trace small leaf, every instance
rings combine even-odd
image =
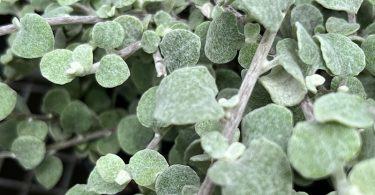
[[[215,99],[215,97],[218,91],[214,80],[208,71],[206,67],[200,66],[196,66],[194,67],[187,67],[176,70],[162,80],[156,94],[156,106],[154,114],[155,119],[166,124],[189,124],[207,120],[217,120],[224,116],[224,112]],[[180,91],[183,87],[184,91]]]
[[[63,172],[63,165],[60,159],[54,156],[47,156],[44,160],[35,170],[35,175],[38,182],[42,185],[48,190],[51,189],[57,184],[61,177]]]
[[[273,32],[277,32],[284,18],[283,13],[289,6],[290,4],[294,2],[294,0],[264,0],[260,1],[256,0],[241,0],[244,7],[243,8],[247,13],[253,17],[259,22],[267,29]]]
[[[98,83],[103,87],[108,88],[112,88],[118,86],[122,84],[129,78],[130,74],[130,72],[128,66],[124,60],[119,56],[115,54],[109,54],[105,56],[100,60],[100,64],[95,74],[95,77]]]
[[[333,173],[338,167],[352,159],[356,156],[360,149],[360,137],[358,133],[354,128],[348,127],[333,123],[327,124],[321,124],[310,122],[300,122],[295,126],[292,137],[289,141],[288,152],[289,159],[294,168],[305,178],[317,179],[325,177]]]
[[[94,25],[92,32],[92,38],[95,44],[99,47],[107,49],[113,49],[121,46],[125,36],[125,32],[121,25],[121,24],[118,23],[113,21],[108,21],[104,22],[100,22]]]
[[[67,191],[66,195],[98,195],[98,194],[94,192],[90,192],[88,189],[87,185],[81,184],[76,184]]]
[[[157,178],[155,187],[156,189],[156,193],[159,194],[181,194],[183,189],[186,185],[199,187],[200,183],[200,179],[193,169],[188,166],[182,165],[172,165],[162,172]]]
[[[12,143],[11,150],[15,155],[16,158],[21,165],[27,170],[28,170],[32,169],[36,167],[43,161],[46,151],[45,145],[44,142],[37,138],[32,136],[22,136],[20,137],[19,137]]]
[[[244,144],[237,142],[233,142],[228,148],[225,153],[224,158],[224,159],[228,160],[233,161],[237,159],[243,154],[246,149],[246,146]]]
[[[161,40],[159,36],[153,31],[149,30],[148,30],[144,32],[142,36],[141,43],[142,48],[145,52],[150,54],[156,52],[158,48],[159,44]]]
[[[249,43],[247,44],[246,44],[241,48],[239,53],[238,60],[239,64],[244,68],[248,69],[254,56],[256,51],[258,47],[258,44],[256,43]]]
[[[114,6],[109,5],[105,4],[103,4],[103,5],[99,7],[100,8],[95,11],[96,15],[100,18],[108,18],[113,17],[116,13],[116,7]]]
[[[245,115],[242,121],[242,131],[241,133],[242,137],[242,141],[245,145],[249,146],[254,139],[258,139],[263,137],[278,144],[282,148],[286,151],[288,141],[292,133],[293,125],[293,116],[291,111],[284,107],[279,105],[273,104],[268,104],[268,105],[254,110],[249,113]]]
[[[126,186],[126,184],[122,185],[118,185],[117,183],[113,182],[114,183],[107,182],[101,177],[96,168],[94,168],[90,174],[88,179],[87,182],[87,189],[92,192],[94,192],[100,194],[116,194],[122,191],[123,191]]]
[[[260,78],[260,81],[264,87],[269,93],[271,97],[272,101],[278,104],[286,106],[291,106],[296,105],[302,101],[305,96],[307,92],[307,88],[298,81],[281,67],[277,67],[272,69],[271,73],[267,75]]]
[[[78,45],[73,51],[73,55],[72,57],[74,62],[76,62],[80,64],[83,68],[86,73],[91,71],[93,63],[93,47],[87,44],[81,44],[83,45]]]
[[[224,157],[225,153],[229,146],[228,141],[222,134],[216,131],[212,131],[205,134],[201,137],[201,143],[202,147],[206,153],[208,153],[212,158],[219,159]]]
[[[3,83],[0,82],[0,121],[4,119],[12,112],[16,105],[17,99],[17,93],[7,85]]]
[[[60,121],[61,126],[64,130],[65,132],[70,133],[82,133],[88,131],[92,125],[93,121],[93,116],[92,112],[86,105],[81,102],[77,100],[71,102],[66,106],[61,114]]]
[[[142,125],[138,120],[137,116],[133,115],[131,115],[122,119],[119,123],[117,130],[117,135],[120,146],[126,153],[131,154],[131,155],[136,153],[136,152],[145,148],[153,137],[154,133],[152,129],[142,126]]]
[[[117,177],[121,171],[125,169],[125,164],[123,160],[118,156],[113,154],[108,154],[104,156],[103,156],[98,159],[96,163],[96,167],[95,167],[97,171],[104,181],[111,183],[114,183]]]
[[[245,42],[248,43],[255,43],[257,42],[259,37],[260,37],[260,32],[261,28],[259,24],[257,23],[248,23],[246,24],[245,24],[244,28]]]
[[[198,135],[202,137],[205,134],[214,131],[222,132],[222,131],[224,128],[223,124],[219,121],[207,120],[209,121],[201,121],[196,123],[195,126],[195,130]]]
[[[344,93],[331,93],[321,97],[315,101],[314,106],[314,112],[316,119],[320,122],[328,122],[332,121],[336,122],[353,127],[364,128],[370,127],[374,123],[374,119],[368,110],[367,105],[363,99],[356,95]]]
[[[54,42],[54,36],[51,28],[46,19],[36,14],[27,14],[21,18],[20,23],[20,28],[15,37],[12,43],[12,51],[18,56],[25,58],[35,58],[42,57],[46,53],[53,50]]]
[[[19,136],[32,136],[37,138],[41,140],[44,140],[46,137],[48,132],[48,128],[47,124],[43,121],[37,120],[33,120],[29,121],[24,121],[20,122],[17,126],[17,132]]]
[[[239,33],[237,25],[236,17],[231,13],[223,13],[212,21],[209,25],[209,27],[206,38],[205,48],[205,54],[210,61],[217,64],[223,64],[228,62],[234,59],[237,54],[237,50],[240,49],[245,38],[242,34]]]
[[[144,149],[144,150],[139,151],[130,158],[129,165],[129,169],[134,180],[138,185],[145,186],[150,186],[154,184],[158,175],[168,168],[169,165],[162,155],[157,152],[158,151],[148,149]]]
[[[354,43],[347,37],[340,34],[336,34],[331,33],[327,34],[322,34],[316,35],[320,43],[323,56],[325,63],[328,68],[334,75],[347,76],[355,76],[359,74],[366,66],[365,55],[359,46]]]
[[[375,35],[370,35],[364,40],[361,46],[366,56],[366,70],[367,70],[373,75],[375,75],[375,52],[374,54],[375,48]]]
[[[122,15],[118,17],[113,21],[119,23],[122,27],[125,33],[124,38],[122,43],[122,47],[126,47],[135,42],[141,39],[143,31],[143,26],[141,21],[137,18],[133,16],[127,15]]]
[[[287,195],[291,194],[293,185],[292,180],[292,172],[286,155],[280,147],[272,142],[262,138],[263,139],[254,140],[249,147],[238,160],[232,161],[218,160],[208,171],[208,175],[211,180],[222,187],[222,195],[263,194],[272,194]]]
[[[342,11],[346,11],[352,13],[357,13],[363,1],[364,0],[314,0],[316,1],[324,7],[328,9]]]
[[[350,23],[343,19],[341,18],[331,17],[327,19],[326,26],[327,32],[332,33],[336,33],[346,35],[350,35],[354,33],[359,30],[360,26],[359,24],[355,23]]]
[[[323,15],[318,8],[313,5],[309,4],[304,4],[294,7],[291,13],[291,17],[290,21],[292,26],[293,26],[298,22],[306,31],[309,35],[313,35],[314,33],[314,29],[319,25],[323,25],[324,20]]]
[[[73,52],[69,50],[65,49],[57,49],[55,50],[50,52],[44,55],[41,60],[40,65],[41,75],[50,81],[56,84],[62,85],[70,82],[75,78],[65,72],[70,68],[72,63],[73,63]]]
[[[162,42],[160,43],[160,47],[161,53],[164,57],[164,63],[170,72],[180,68],[192,66],[196,65],[199,59],[200,55],[200,49],[201,45],[200,38],[196,35],[190,31],[181,29],[176,29],[178,30],[173,30],[166,34],[163,38]]]
[[[375,186],[373,185],[375,182],[375,158],[373,158],[368,160],[362,161],[355,165],[351,171],[349,175],[349,179],[353,185],[355,185],[363,195],[373,195],[375,191]]]
[[[297,28],[298,49],[298,54],[301,60],[310,66],[307,69],[307,75],[309,75],[315,73],[317,69],[325,66],[323,60],[323,59],[320,48],[310,35],[308,33],[304,27],[299,23],[298,22],[295,24]]]
[[[137,106],[137,116],[139,121],[143,126],[151,128],[152,127],[156,127],[160,125],[154,118],[154,114],[156,103],[156,92],[158,88],[157,86],[151,88],[144,93],[143,94],[140,99]]]
[[[337,76],[333,78],[331,82],[331,90],[336,90],[336,91],[341,87],[345,86],[349,89],[348,93],[357,95],[364,99],[366,99],[367,95],[365,89],[363,85],[359,79],[355,77],[345,77]]]
[[[55,88],[53,89],[48,91],[43,98],[42,103],[42,111],[45,113],[60,114],[65,107],[65,106],[69,104],[70,100],[71,99],[68,91],[62,88]]]

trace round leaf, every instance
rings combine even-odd
[[[353,184],[361,191],[363,195],[373,195],[375,191],[375,186],[373,185],[375,182],[375,158],[367,160],[363,161],[362,161],[354,166],[350,173],[349,178],[352,184]]]
[[[54,46],[54,36],[51,28],[46,19],[36,14],[27,14],[21,18],[20,23],[20,28],[15,37],[12,43],[12,49],[13,53],[20,57],[27,58],[35,58],[42,57],[46,53],[52,50]]]
[[[42,110],[45,114],[46,113],[60,114],[65,107],[65,106],[69,104],[70,100],[70,96],[68,91],[64,89],[60,88],[54,88],[56,89],[49,90],[45,95],[43,98],[42,103]]]
[[[143,92],[142,96],[139,101],[137,107],[137,116],[139,121],[143,126],[151,128],[151,127],[155,126],[156,121],[155,120],[153,116],[155,109],[155,104],[156,92],[158,88],[159,87],[153,87],[149,89],[144,93]]]
[[[93,122],[93,117],[92,112],[86,105],[81,102],[77,100],[71,102],[66,106],[61,114],[60,121],[61,126],[64,130],[65,132],[70,133],[80,133],[85,132],[90,129],[91,126]]]
[[[69,50],[63,49],[57,49],[55,50],[50,52],[44,55],[41,60],[40,65],[41,75],[53,83],[62,85],[70,82],[75,78],[65,73],[71,66],[72,61],[73,63],[73,52]]]
[[[108,154],[106,155],[101,157],[97,160],[96,165],[96,169],[97,171],[104,181],[111,183],[115,182],[116,179],[120,172],[121,171],[125,169],[125,164],[123,160],[119,157],[116,155],[112,154]]]
[[[143,26],[141,21],[137,18],[133,16],[127,15],[123,15],[118,17],[114,20],[114,21],[120,24],[122,27],[125,33],[124,37],[123,42],[121,42],[123,47],[126,47],[131,44],[141,39],[143,30]]]
[[[331,33],[327,34],[322,34],[316,35],[320,43],[323,56],[325,63],[328,68],[334,75],[349,76],[355,76],[359,74],[366,66],[365,55],[361,48],[350,40],[349,38],[340,34],[336,34]]]
[[[150,54],[156,52],[158,48],[159,44],[161,40],[159,36],[153,31],[149,30],[148,30],[144,32],[142,36],[141,43],[142,48],[145,52]]]
[[[17,93],[7,85],[3,83],[0,83],[0,121],[4,119],[12,112],[16,105],[17,99]]]
[[[87,44],[81,44],[83,45],[78,45],[73,51],[73,61],[79,63],[83,68],[86,73],[91,71],[93,63],[93,47]]]
[[[201,139],[201,143],[202,147],[206,153],[208,153],[212,158],[219,159],[224,157],[225,153],[229,146],[228,140],[220,133],[216,131],[211,131],[213,132],[209,132],[203,135]]]
[[[100,65],[98,69],[95,74],[95,77],[98,83],[102,86],[106,88],[112,88],[118,86],[122,84],[129,78],[130,74],[130,72],[128,66],[124,60],[119,56],[115,54],[109,54],[105,56],[100,60]]]
[[[210,23],[206,38],[205,48],[205,54],[210,61],[217,64],[223,64],[228,62],[234,59],[237,54],[237,50],[240,49],[245,38],[242,34],[240,34],[238,30],[236,18],[233,14],[229,13],[224,13],[216,18]]]
[[[90,173],[88,180],[87,181],[87,186],[88,190],[99,194],[115,194],[120,192],[123,191],[126,186],[127,185],[118,185],[117,183],[113,182],[114,183],[107,182],[101,177],[96,168]]]
[[[149,128],[142,126],[135,115],[130,115],[121,120],[118,126],[117,131],[117,135],[120,146],[126,153],[130,154],[134,154],[138,151],[144,149],[148,145],[149,141],[153,138],[154,132]]]
[[[360,26],[359,24],[355,23],[351,23],[341,18],[331,17],[327,19],[326,26],[327,32],[332,33],[337,33],[342,34],[347,36],[352,34],[359,30]]]
[[[162,172],[157,178],[155,187],[156,189],[156,193],[159,194],[181,194],[184,187],[186,185],[199,187],[200,183],[200,179],[193,169],[188,166],[182,165],[172,165]]]
[[[155,181],[158,175],[168,168],[169,165],[162,155],[157,152],[158,151],[148,149],[144,149],[144,150],[139,151],[130,158],[129,165],[129,169],[131,173],[132,177],[137,184],[143,186],[151,186]]]
[[[366,69],[373,75],[375,75],[375,39],[375,35],[371,35],[367,37],[362,44],[361,47],[363,50],[366,56]]]
[[[41,140],[44,140],[46,137],[48,132],[48,128],[47,124],[43,121],[37,120],[33,120],[29,121],[24,121],[20,122],[17,126],[17,132],[19,136],[32,136],[37,138]]]
[[[60,179],[62,175],[63,171],[63,165],[60,159],[54,156],[49,156],[44,159],[44,160],[35,170],[35,174],[37,181],[47,189],[50,189],[55,186]]]
[[[200,55],[200,50],[201,44],[199,36],[187,30],[179,29],[171,31],[164,36],[162,41],[160,44],[161,53],[164,57],[164,63],[170,72],[183,67],[187,67],[196,65],[199,59]]]
[[[345,93],[333,93],[320,97],[314,104],[314,113],[317,120],[321,122],[326,122],[333,121],[341,123],[350,126],[354,127],[363,128],[370,127],[374,123],[372,115],[368,111],[367,105],[364,100],[360,97],[356,95]]]
[[[331,174],[340,166],[352,159],[358,154],[361,145],[360,136],[355,129],[337,124],[321,124],[310,122],[301,122],[296,125],[288,145],[288,153],[289,159],[294,168],[305,178],[317,179],[325,177]]]
[[[32,169],[36,167],[43,161],[46,151],[45,145],[44,142],[37,138],[32,136],[22,136],[20,137],[19,137],[12,143],[11,150],[15,155],[15,156],[18,161],[24,168],[28,170]]]
[[[99,47],[107,49],[111,49],[116,48],[121,46],[125,36],[125,32],[121,25],[119,23],[112,21],[108,21],[104,22],[101,22],[94,25],[92,32],[92,38],[95,44]]]

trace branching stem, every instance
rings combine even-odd
[[[69,24],[93,24],[102,21],[101,19],[96,16],[63,16],[59,17],[47,18],[48,23],[52,26],[62,25]],[[7,24],[9,25],[0,26],[0,36],[6,35],[17,31],[17,29],[15,25],[13,24]]]

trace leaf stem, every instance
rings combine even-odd
[[[311,100],[307,95],[301,103],[301,105],[300,105],[306,120],[310,121],[314,121],[316,120],[314,115],[313,106]]]
[[[158,148],[159,144],[161,141],[163,137],[160,133],[155,133],[153,138],[149,143],[146,148],[149,149],[150,149],[154,150]]]
[[[15,154],[11,152],[7,151],[4,151],[0,152],[0,159],[7,158],[15,158]]]
[[[162,57],[158,48],[157,50],[153,55],[154,62],[155,64],[155,68],[157,73],[157,77],[158,77],[165,76],[163,77],[167,76],[167,71]]]
[[[62,17],[58,17],[48,18],[46,19],[48,23],[52,26],[62,25],[67,24],[93,24],[102,21],[101,19],[96,16],[60,16]],[[0,26],[0,36],[6,35],[17,31],[17,29],[15,25],[13,24],[7,24],[9,25]]]
[[[52,153],[56,152],[56,151],[68,148],[85,142],[100,138],[109,136],[116,130],[114,129],[104,129],[98,131],[87,133],[82,135],[78,135],[70,140],[58,142],[47,146],[47,150]]]

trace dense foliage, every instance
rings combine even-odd
[[[72,155],[90,159],[94,166],[85,183],[74,185],[66,194],[73,195],[117,194],[133,183],[139,188],[139,194],[149,195],[156,194],[206,195],[213,194],[236,195],[295,195],[308,193],[295,191],[294,186],[307,186],[318,180],[330,179],[335,190],[330,195],[375,195],[375,90],[375,12],[375,0],[103,0],[1,0],[0,14],[14,16],[11,24],[0,27],[0,36],[6,37],[8,46],[0,58],[0,158],[15,158],[24,169],[33,171],[38,182],[47,189],[54,188],[64,171],[63,163],[55,154],[64,149]],[[39,111],[31,113],[29,106],[33,103],[12,86],[16,83],[32,76],[41,78],[50,87],[42,98]],[[131,160],[125,160],[118,154],[127,154]]]

